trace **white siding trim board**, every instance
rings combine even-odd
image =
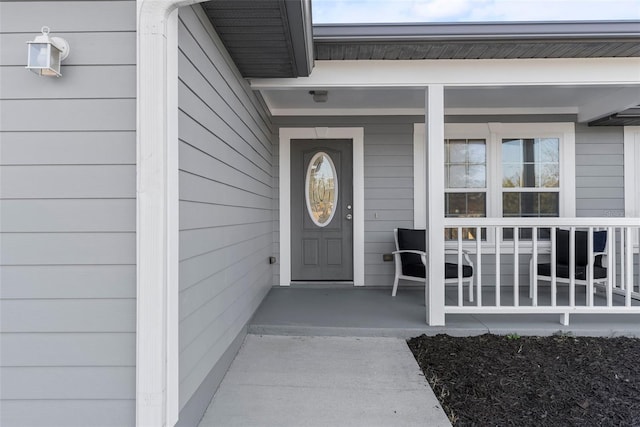
[[[640,126],[626,126],[624,129],[624,187],[625,212],[625,216],[630,217],[640,217],[640,148]]]

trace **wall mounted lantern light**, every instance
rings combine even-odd
[[[42,29],[42,35],[36,36],[33,41],[27,42],[28,46],[28,59],[26,68],[39,75],[44,76],[61,76],[60,69],[60,63],[68,56],[70,49],[68,42],[60,37],[49,37],[49,28],[45,26]]]
[[[328,98],[328,91],[324,90],[313,90],[308,92],[310,93],[308,94],[312,95],[313,101],[317,103],[322,103],[327,102]]]

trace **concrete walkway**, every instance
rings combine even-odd
[[[448,419],[424,377],[404,340],[395,338],[298,337],[247,335],[244,343],[221,384],[201,422],[199,427],[222,426],[276,426],[280,427],[293,426],[368,426],[450,426]]]

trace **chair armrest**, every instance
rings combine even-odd
[[[474,265],[469,256],[469,252],[465,250],[461,250],[461,252],[468,266],[474,267]],[[445,255],[458,255],[458,251],[453,249],[445,249]]]
[[[395,257],[399,257],[401,254],[406,253],[413,254],[421,256],[421,260],[426,267],[427,262],[426,261],[426,252],[417,250],[396,250],[398,251],[393,251],[392,253]]]

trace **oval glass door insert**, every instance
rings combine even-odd
[[[320,227],[325,227],[330,223],[335,213],[338,197],[338,180],[335,166],[329,155],[323,152],[319,152],[314,155],[309,164],[306,176],[305,189],[306,202],[307,210],[313,222]]]

